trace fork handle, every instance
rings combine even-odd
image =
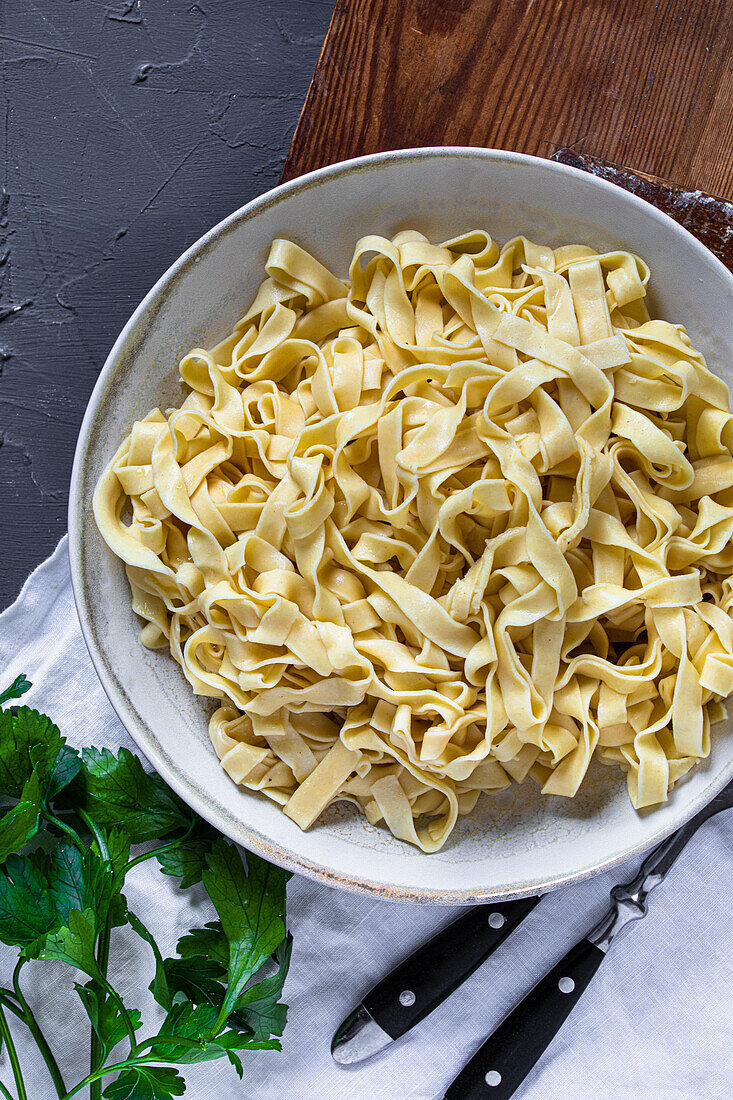
[[[541,1057],[577,1003],[605,957],[605,952],[584,938],[531,990],[476,1052],[445,1093],[444,1100],[508,1100]]]

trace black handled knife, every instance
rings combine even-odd
[[[631,922],[644,917],[647,912],[649,893],[662,882],[679,854],[700,826],[715,814],[733,807],[733,781],[684,826],[661,843],[644,861],[637,875],[628,883],[616,886],[611,892],[611,906],[596,927],[567,953],[564,957],[523,999],[481,1046],[445,1092],[443,1100],[509,1100],[548,1047],[577,1003],[601,964],[615,936]]]
[[[331,1053],[336,1062],[347,1064],[358,1062],[374,1054],[402,1036],[427,1016],[441,1003],[487,959],[538,903],[540,897],[532,896],[521,900],[476,906],[445,928],[400,964],[370,991],[337,1030],[332,1040]]]

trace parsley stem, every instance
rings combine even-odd
[[[100,858],[110,864],[110,858],[108,846],[103,833],[95,821],[81,806],[77,811],[78,815],[90,831],[96,843]],[[98,966],[105,981],[108,967],[111,931],[110,918],[108,914],[100,935],[96,953]],[[95,1072],[99,1067],[100,1058],[102,1054],[101,1042],[96,1031],[92,1026],[90,1042],[90,1072]],[[101,1079],[90,1082],[90,1100],[101,1100]],[[131,1022],[125,1013],[126,1028],[130,1032]],[[134,1029],[132,1029],[131,1051],[134,1045]],[[123,1006],[120,999],[119,1004]]]
[[[0,987],[0,1003],[4,1004],[18,1016],[22,1016],[22,1011],[19,1005],[17,1004],[14,992],[6,987]]]
[[[207,1039],[193,1039],[187,1038],[177,1035],[164,1036],[160,1035],[156,1035],[142,1041],[138,1045],[138,1050],[143,1050],[148,1046],[168,1043],[176,1046],[180,1046],[202,1050],[206,1048]]]
[[[196,822],[194,818],[186,830],[181,836],[167,842],[139,855],[128,862],[120,873],[124,879],[130,870],[136,866],[148,860],[161,854],[179,847],[182,843],[186,841],[195,828]]]
[[[224,1026],[228,1017],[232,1011],[232,1007],[228,1005],[225,996],[225,1000],[221,1007],[219,1014],[210,1034],[212,1037],[218,1034]]]
[[[77,808],[78,815],[85,823],[94,837],[97,844],[100,857],[104,860],[109,861],[110,857],[109,852],[105,838],[98,825],[83,808]]]
[[[18,1100],[28,1100],[21,1069],[16,1050],[3,1008],[0,1004],[0,1034],[4,1038],[18,1095]]]
[[[0,1091],[5,1099],[6,1100],[14,1100],[13,1096],[9,1091],[3,1084],[0,1080]]]
[[[158,854],[169,850],[178,846],[180,842],[176,840],[160,846],[143,853],[132,859],[125,865],[124,872],[125,877],[129,871],[136,866],[154,857]]]
[[[86,855],[87,847],[83,842],[81,838],[75,830],[56,816],[44,811],[42,815],[49,824],[57,827],[60,831],[67,835],[81,852]]]
[[[99,1039],[93,1027],[91,1032],[90,1053],[90,1071],[93,1072],[98,1068],[101,1053]],[[90,1089],[89,1094],[90,1100],[101,1100],[101,1080],[98,1079],[90,1083]]]
[[[45,1062],[55,1087],[58,1096],[62,1098],[66,1091],[66,1086],[58,1064],[41,1028],[20,987],[19,978],[20,972],[26,960],[21,958],[16,965],[12,979],[16,998],[22,1009],[22,1015],[8,1003],[7,1007],[16,1013],[27,1025]]]
[[[108,965],[111,934],[109,915],[100,935],[97,951],[97,962],[101,973],[106,980]],[[100,1058],[102,1053],[100,1040],[96,1030],[92,1027],[91,1033],[90,1056],[90,1072],[95,1072],[99,1067]],[[90,1100],[101,1100],[101,1079],[90,1083]]]
[[[171,1065],[168,1061],[157,1055],[149,1055],[130,1058],[120,1062],[104,1066],[95,1072],[91,1073],[70,1090],[61,1100],[69,1100],[80,1092],[88,1085],[110,1074],[127,1069],[143,1065],[157,1065],[165,1067]],[[184,1041],[181,1045],[188,1045]]]
[[[18,1003],[28,1012],[28,1007],[21,989],[19,979],[21,970],[26,960],[21,956],[18,960],[13,972],[12,979],[14,995]]]
[[[102,975],[101,983],[108,994],[115,1002],[122,1018],[130,1041],[130,1050],[131,1056],[134,1056],[137,1050],[137,1043],[135,1031],[132,1021],[120,995],[114,988],[108,980],[106,976]]]

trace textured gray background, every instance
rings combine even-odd
[[[0,254],[0,608],[13,600],[28,571],[49,554],[65,530],[68,485],[76,438],[86,402],[112,342],[135,306],[174,259],[213,224],[277,181],[332,11],[333,0],[208,0],[191,4],[177,0],[0,0],[1,143]]]

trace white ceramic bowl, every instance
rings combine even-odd
[[[715,727],[712,756],[676,789],[669,803],[652,813],[635,813],[618,771],[594,766],[575,800],[541,796],[533,781],[481,800],[475,812],[461,820],[442,852],[428,856],[372,826],[348,807],[335,809],[305,834],[271,802],[235,787],[221,768],[206,735],[210,701],[196,699],[171,657],[142,649],[122,567],[104,545],[92,520],[91,497],[98,476],[132,423],[154,406],[180,402],[177,362],[194,345],[212,345],[228,333],[260,283],[270,242],[276,235],[293,238],[339,274],[345,274],[355,241],[368,231],[390,236],[403,227],[418,228],[434,242],[482,226],[501,242],[517,234],[554,245],[580,240],[600,249],[624,247],[640,253],[652,266],[651,296],[656,315],[684,323],[713,370],[733,382],[733,277],[701,244],[664,214],[615,186],[557,163],[507,152],[460,148],[434,148],[385,153],[334,165],[281,186],[244,206],[201,238],[162,277],[134,313],[117,340],[96,384],[80,433],[72,478],[69,520],[73,585],[83,631],[100,679],[118,715],[150,762],[184,799],[227,836],[277,863],[335,885],[392,898],[440,902],[467,902],[539,892],[594,873],[659,841],[705,804],[733,776],[733,723]]]

